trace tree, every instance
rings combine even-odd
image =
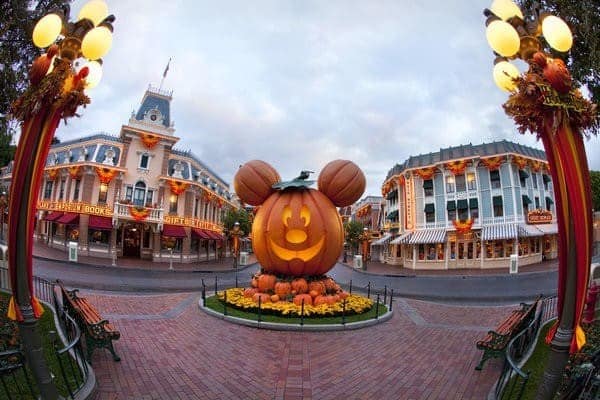
[[[593,209],[596,211],[600,211],[600,171],[590,171],[591,184],[592,198]]]
[[[345,241],[349,244],[353,254],[356,254],[357,252],[360,241],[360,237],[363,233],[364,229],[364,224],[359,221],[350,221],[344,226],[345,234]]]
[[[239,222],[240,226],[240,231],[241,229],[246,237],[251,231],[252,225],[248,212],[244,209],[228,209],[225,213],[223,218],[223,222],[225,230],[229,232],[233,229],[235,222]]]
[[[0,1],[0,4],[0,52],[0,110],[0,166],[4,166],[13,159],[15,146],[11,144],[14,135],[18,128],[18,123],[10,117],[9,112],[12,102],[18,98],[28,86],[28,69],[32,62],[41,52],[33,44],[31,37],[34,25],[40,17],[53,10],[60,10],[65,4],[69,4],[71,0],[42,0],[38,1],[22,0]]]

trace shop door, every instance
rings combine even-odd
[[[123,257],[133,257],[140,258],[141,234],[141,227],[137,225],[127,225],[123,231]]]

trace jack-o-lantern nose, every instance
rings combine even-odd
[[[290,229],[286,234],[286,240],[288,243],[297,244],[305,242],[307,238],[307,235],[305,231],[298,229]]]

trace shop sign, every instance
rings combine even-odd
[[[196,219],[198,218],[183,217],[172,215],[165,215],[162,221],[166,224],[173,225],[188,226],[193,228],[204,229],[215,231],[222,231],[222,227],[216,224],[204,220]]]
[[[405,196],[405,221],[407,230],[412,230],[414,227],[414,210],[415,206],[414,189],[414,178],[411,176],[407,176],[405,183],[405,188],[404,192]]]
[[[550,211],[540,210],[542,209],[539,209],[528,212],[527,217],[527,222],[530,224],[539,224],[552,223],[553,217],[552,213]]]
[[[43,200],[38,202],[37,207],[39,209],[51,211],[58,211],[72,213],[76,213],[109,217],[112,217],[113,213],[112,209],[108,206],[92,205],[88,203],[78,202],[68,202],[47,201]]]

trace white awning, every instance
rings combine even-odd
[[[392,236],[390,233],[386,233],[384,236],[375,241],[371,243],[371,246],[381,246],[387,244],[387,242],[389,242]]]
[[[541,224],[535,225],[537,229],[541,231],[543,235],[547,235],[558,234],[558,226],[555,222],[550,224]]]
[[[522,224],[518,226],[518,233],[519,237],[530,237],[541,236],[544,234],[534,225],[526,224]]]
[[[485,241],[488,240],[514,239],[517,237],[517,226],[513,223],[508,224],[499,224],[484,226],[482,228],[481,235],[481,239]]]
[[[418,244],[437,243],[441,243],[445,242],[446,234],[446,228],[442,229],[431,229],[427,230],[415,231],[410,238],[409,241],[410,244]]]
[[[404,244],[408,243],[410,238],[412,234],[412,232],[405,232],[405,233],[397,237],[390,242],[390,244],[394,244],[395,245],[400,244]]]

